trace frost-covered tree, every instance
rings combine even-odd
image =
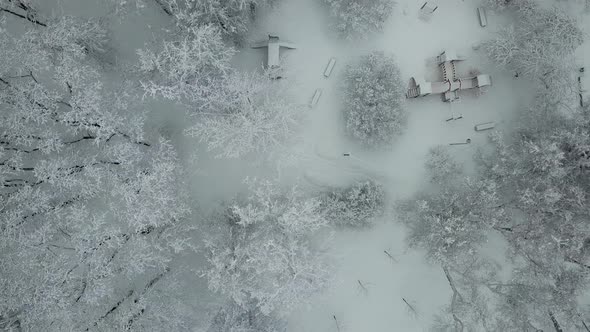
[[[207,255],[210,266],[202,273],[207,279],[211,289],[229,297],[245,310],[260,310],[261,314],[283,313],[297,305],[326,285],[329,279],[329,269],[323,256],[309,241],[309,236],[324,227],[327,223],[319,211],[320,201],[314,198],[304,198],[296,187],[289,190],[281,189],[277,184],[269,181],[248,180],[250,191],[247,198],[237,200],[229,206],[226,212],[213,221],[218,228],[218,233],[206,242]]]
[[[483,43],[483,50],[497,63],[521,74],[538,80],[545,87],[546,92],[558,96],[570,93],[572,89],[567,87],[574,86],[570,75],[574,61],[573,57],[574,51],[583,43],[583,33],[575,20],[562,11],[556,8],[545,9],[530,0],[510,1],[514,6],[516,15],[515,24],[500,30],[496,38]]]
[[[240,43],[244,41],[247,33],[255,18],[257,10],[267,7],[273,4],[275,0],[155,0],[166,13],[174,17],[179,27],[183,29],[205,25],[212,25],[218,28],[225,37],[236,43]]]
[[[348,65],[345,71],[345,83],[344,110],[345,128],[348,135],[357,140],[365,146],[370,147],[381,146],[392,142],[402,131],[407,117],[404,105],[404,85],[401,79],[401,74],[393,56],[380,52],[374,52],[362,57],[357,61]]]
[[[89,51],[101,49],[102,33],[87,22],[65,29],[64,20],[49,20],[47,25],[31,28],[18,38],[5,33],[0,36],[0,118],[0,260],[3,264],[0,279],[0,326],[28,330],[177,330],[186,322],[187,312],[172,293],[176,273],[170,271],[170,263],[178,253],[190,247],[186,234],[187,228],[183,221],[188,211],[182,192],[176,184],[182,175],[174,150],[164,140],[146,141],[143,132],[143,118],[127,86],[106,86],[96,67],[89,58]],[[74,24],[80,21],[65,19]]]
[[[149,49],[138,50],[140,69],[147,77],[141,84],[147,96],[159,96],[173,100],[185,100],[204,103],[208,97],[209,91],[215,80],[220,79],[230,72],[230,61],[235,52],[233,48],[229,47],[223,42],[221,32],[212,25],[199,25],[184,31],[182,37],[164,41],[161,51],[155,52]]]
[[[337,225],[357,227],[366,227],[371,225],[377,217],[383,215],[385,208],[385,194],[383,186],[371,180],[358,181],[349,187],[342,189],[336,189],[328,193],[324,194],[321,200],[321,208],[326,219],[331,223]]]
[[[235,72],[222,81],[218,82],[216,87],[212,88],[208,96],[208,101],[201,110],[194,113],[195,124],[187,130],[187,134],[197,138],[206,143],[209,149],[218,153],[218,157],[234,158],[241,157],[251,152],[266,153],[273,151],[294,139],[302,123],[306,110],[302,105],[292,102],[285,89],[284,82],[279,82],[272,80],[266,75],[258,73],[243,73]]]
[[[395,4],[395,0],[324,0],[329,7],[330,13],[332,17],[335,21],[334,25],[339,34],[344,37],[349,39],[356,38],[367,38],[374,33],[382,31],[387,20],[391,16]]]

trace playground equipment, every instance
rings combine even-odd
[[[416,80],[413,76],[410,80],[409,86],[406,95],[407,98],[414,98],[431,94],[442,94],[443,100],[448,102],[458,100],[457,91],[477,88],[482,89],[483,87],[491,85],[491,77],[488,75],[478,75],[473,77],[463,78],[457,77],[456,70],[456,62],[465,60],[466,58],[457,54],[452,51],[443,51],[437,58],[437,62],[442,72],[442,82],[428,82],[424,80]]]
[[[253,48],[267,48],[267,69],[277,73],[280,68],[280,48],[282,47],[290,49],[294,49],[297,47],[293,43],[286,41],[281,41],[278,36],[269,34],[268,36],[268,40],[259,42],[251,46]],[[280,79],[280,76],[275,77]]]

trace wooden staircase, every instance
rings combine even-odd
[[[406,95],[406,98],[415,98],[419,96],[420,94],[420,89],[417,85],[417,87],[412,87],[408,88]]]

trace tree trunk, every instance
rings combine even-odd
[[[549,315],[552,322],[554,326],[556,332],[564,332],[559,323],[552,312],[550,311],[549,310]]]

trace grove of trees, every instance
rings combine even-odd
[[[182,176],[175,151],[168,142],[158,137],[146,138],[143,131],[143,110],[137,106],[124,81],[120,87],[105,83],[93,55],[101,52],[106,40],[106,32],[99,22],[62,17],[44,20],[43,25],[35,23],[21,35],[3,33],[0,37],[3,61],[0,67],[0,103],[2,120],[0,126],[0,197],[0,255],[2,261],[0,315],[0,326],[10,329],[36,330],[175,329],[191,320],[174,297],[175,272],[171,263],[179,253],[192,250],[186,236],[191,227],[186,218],[189,211],[183,190],[178,184]],[[28,25],[31,20],[30,16],[22,21]]]

